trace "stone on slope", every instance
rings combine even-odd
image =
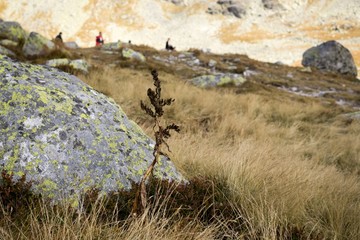
[[[72,41],[73,42],[65,42],[64,44],[65,48],[72,49],[78,49],[79,47],[77,43]]]
[[[13,174],[16,179],[26,174],[26,179],[32,182],[33,191],[49,197],[55,201],[65,199],[76,202],[77,196],[87,190],[94,187],[104,193],[121,189],[130,189],[132,182],[139,182],[143,174],[153,159],[154,141],[144,134],[140,127],[128,118],[119,106],[110,98],[96,91],[74,76],[51,67],[17,62],[7,57],[0,55],[0,171],[5,170]],[[159,162],[154,172],[156,176],[165,180],[178,181],[184,180],[180,173],[176,171],[173,163],[162,157]]]
[[[46,61],[46,65],[54,67],[68,66],[75,70],[78,70],[83,72],[84,73],[88,73],[89,68],[89,64],[84,60],[82,59],[70,60],[66,58],[62,58],[60,59],[53,59]]]
[[[302,65],[306,67],[313,67],[322,70],[330,72],[334,72],[346,75],[357,76],[357,69],[350,51],[339,43],[335,41],[329,41],[316,46],[309,49],[304,52],[302,61]]]
[[[8,48],[10,47],[15,48],[18,46],[18,43],[14,41],[6,39],[2,39],[4,40],[0,40],[0,45],[5,47]]]
[[[51,51],[55,49],[55,44],[51,41],[43,36],[35,32],[31,32],[27,39],[26,40],[22,50],[25,57],[39,57],[48,55]]]
[[[89,64],[84,60],[82,59],[75,59],[77,60],[72,60],[69,65],[71,67],[76,70],[80,70],[81,71],[84,73],[88,73],[89,68]]]
[[[219,87],[228,85],[232,85],[239,86],[245,82],[246,80],[242,75],[238,74],[219,74],[215,75],[205,75],[194,78],[190,80],[191,83],[197,86],[205,88],[214,87]]]
[[[17,42],[18,43],[23,41],[26,39],[27,35],[26,31],[22,28],[20,24],[16,22],[6,21],[2,21],[4,22],[0,22],[0,39],[6,39]]]
[[[4,47],[0,46],[0,54],[9,56],[10,57],[14,57],[16,56],[15,53],[8,49]]]
[[[279,2],[279,0],[262,0],[262,1],[264,8],[269,9],[283,9],[283,7]]]
[[[59,59],[53,59],[46,61],[46,63],[45,64],[52,67],[67,66],[70,64],[70,60],[66,58],[63,58]]]
[[[124,44],[119,40],[118,42],[114,42],[106,43],[101,46],[101,50],[110,51],[116,50],[120,50],[123,46]]]
[[[143,54],[140,53],[129,48],[124,48],[122,51],[122,56],[126,58],[133,59],[143,62],[147,61],[146,60]]]

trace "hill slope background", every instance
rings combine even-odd
[[[216,0],[180,0],[176,1],[154,0],[130,0],[118,1],[104,0],[100,1],[94,0],[73,1],[67,0],[52,1],[40,0],[0,0],[0,17],[6,20],[18,21],[24,28],[44,34],[47,38],[53,38],[61,30],[65,41],[75,41],[82,47],[90,47],[94,45],[95,36],[102,30],[106,42],[113,42],[119,40],[126,42],[130,40],[136,44],[145,44],[159,49],[163,48],[167,38],[171,37],[172,44],[180,50],[185,50],[191,48],[208,49],[215,53],[235,53],[246,54],[250,57],[262,61],[275,62],[279,61],[291,65],[300,65],[303,52],[308,48],[327,40],[337,40],[351,51],[355,59],[356,65],[360,67],[360,16],[356,14],[360,9],[360,2],[356,0],[315,0],[231,1],[240,3],[242,8],[246,13],[239,18],[232,15],[210,14],[208,9],[217,10],[224,9],[224,5],[218,4]],[[266,7],[266,3],[272,3],[275,7]]]

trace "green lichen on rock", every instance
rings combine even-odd
[[[101,50],[109,51],[116,50],[120,50],[123,46],[124,44],[119,40],[118,42],[114,42],[106,43],[101,46]]]
[[[16,62],[0,54],[0,170],[4,169],[19,177],[25,174],[28,181],[33,181],[33,190],[56,200],[64,198],[72,199],[92,187],[97,187],[103,192],[108,192],[120,189],[129,189],[132,182],[139,182],[143,173],[151,163],[154,141],[144,134],[139,127],[133,121],[129,120],[122,110],[113,100],[91,88],[75,77],[51,67]],[[155,171],[155,176],[164,179],[179,181],[185,180],[170,161],[162,159]]]
[[[0,45],[6,47],[4,48],[8,48],[10,47],[14,48],[18,46],[18,43],[14,41],[6,39],[2,39],[4,40],[0,40]]]
[[[247,80],[240,74],[232,74],[227,74],[207,75],[200,76],[192,79],[189,81],[194,85],[205,88],[214,87],[219,87],[228,85],[232,85],[239,86],[245,82]]]
[[[89,65],[86,61],[82,59],[70,60],[66,58],[63,58],[59,59],[52,59],[47,61],[46,64],[46,65],[54,67],[57,67],[68,66],[75,70],[78,70],[84,73],[88,73],[89,69]]]
[[[25,40],[27,36],[27,35],[26,31],[22,28],[20,24],[16,22],[2,21],[4,22],[0,22],[0,39],[6,39],[14,41],[18,43]]]
[[[29,57],[35,57],[46,56],[50,52],[55,49],[55,44],[51,41],[43,36],[35,32],[31,32],[29,36],[28,36],[22,49],[24,56]]]
[[[0,46],[0,54],[9,56],[10,57],[14,57],[15,55],[15,53],[8,49],[4,47]]]
[[[85,60],[81,59],[75,59],[77,60],[72,60],[69,65],[71,67],[76,70],[79,70],[83,72],[84,73],[88,73],[89,65]]]
[[[124,48],[122,51],[122,56],[125,58],[133,59],[143,62],[147,61],[146,60],[146,59],[143,54],[140,53],[129,48]]]
[[[70,64],[70,60],[66,58],[62,58],[60,59],[53,59],[46,61],[46,65],[53,67],[66,66]]]

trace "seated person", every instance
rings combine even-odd
[[[62,42],[63,42],[62,36],[62,32],[61,32],[56,36],[55,40]]]
[[[175,47],[169,44],[170,39],[169,37],[166,43],[165,49],[168,50],[173,51],[171,50],[175,50]]]

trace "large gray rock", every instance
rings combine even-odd
[[[27,35],[26,31],[22,28],[20,24],[16,22],[12,22],[5,21],[1,22],[0,23],[0,39],[6,39],[14,41],[18,43],[23,41],[26,39]]]
[[[47,66],[33,65],[16,62],[0,54],[0,171],[5,170],[12,173],[18,178],[26,174],[26,179],[33,182],[32,186],[34,191],[54,200],[67,199],[76,201],[77,195],[95,186],[103,192],[114,191],[120,189],[131,189],[131,182],[139,182],[143,174],[153,159],[152,155],[154,143],[133,121],[129,120],[123,111],[113,100],[94,90],[76,77]],[[155,176],[163,179],[179,181],[184,179],[171,162],[162,157],[155,170]]]
[[[246,16],[246,11],[245,6],[241,3],[234,3],[236,4],[231,4],[231,5],[227,7],[227,11],[231,14],[238,18],[242,18],[245,14]]]
[[[306,67],[313,67],[318,69],[347,75],[356,76],[357,74],[357,69],[350,51],[339,43],[335,41],[329,41],[318,45],[320,46],[313,47],[309,49],[304,52],[302,61],[302,65]]]
[[[51,51],[55,49],[55,44],[51,41],[43,36],[35,32],[31,32],[27,39],[26,40],[22,50],[25,57],[39,57],[48,55]]]

